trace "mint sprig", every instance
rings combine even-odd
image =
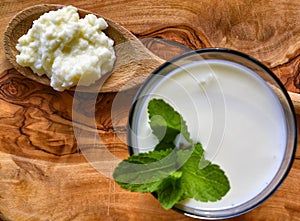
[[[204,151],[200,143],[194,144],[188,131],[186,123],[178,112],[171,106],[161,99],[152,99],[148,105],[149,123],[153,133],[159,141],[153,151],[130,156],[128,159],[124,160],[115,168],[113,176],[115,181],[123,188],[135,192],[147,193],[146,192],[154,193],[164,209],[170,209],[177,203],[182,200],[189,198],[205,202],[219,200],[230,190],[230,184],[228,179],[224,172],[219,166],[208,161],[204,157]],[[180,134],[183,136],[189,145],[180,146],[176,145],[176,140]]]

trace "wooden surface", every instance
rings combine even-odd
[[[93,119],[94,115],[90,112],[89,105],[94,99],[90,97],[74,97],[74,92],[58,92],[24,77],[11,67],[4,55],[3,45],[0,49],[0,220],[119,220],[193,220],[174,211],[164,211],[151,194],[130,193],[119,188],[112,180],[101,174],[88,163],[78,148],[74,133],[78,124],[72,122],[72,104],[81,106],[84,113],[83,119]],[[292,0],[241,1],[219,0],[183,1],[176,0],[102,1],[76,1],[66,0],[63,4],[70,4],[100,14],[121,24],[139,38],[153,52],[164,59],[168,59],[187,50],[206,47],[225,47],[239,50],[255,57],[271,68],[292,94],[295,100],[299,98],[300,88],[300,2]],[[99,94],[96,101],[95,111],[98,133],[107,147],[117,157],[122,159],[128,156],[125,140],[127,118],[131,99],[134,95],[136,88],[118,94],[114,93]],[[300,220],[300,151],[298,147],[295,161],[287,179],[276,193],[260,207],[244,215],[231,220]],[[11,18],[19,11],[29,6],[44,3],[61,3],[61,1],[33,0],[24,1],[10,0],[1,0],[0,5],[0,39],[2,43],[5,28]],[[123,105],[113,105],[116,98],[123,100]],[[111,109],[114,108],[113,123],[111,119]],[[296,117],[300,125],[300,114]]]

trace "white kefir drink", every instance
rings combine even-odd
[[[200,202],[190,199],[180,202],[177,206],[211,211],[230,208],[247,202],[267,187],[277,172],[282,162],[286,144],[286,127],[283,110],[278,99],[267,83],[249,69],[228,61],[211,60],[207,61],[196,61],[171,71],[166,77],[157,76],[158,82],[148,91],[146,101],[133,116],[132,128],[136,136],[130,141],[135,153],[147,151],[153,149],[158,142],[157,138],[152,133],[149,123],[147,108],[148,102],[153,98],[162,98],[176,109],[186,122],[192,139],[196,142],[201,142],[205,151],[206,159],[219,165],[225,172],[230,182],[231,189],[222,199],[216,202]]]

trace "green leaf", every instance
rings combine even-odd
[[[230,187],[229,181],[224,172],[218,165],[207,162],[205,167],[201,166],[201,159],[203,159],[203,150],[201,144],[197,143],[195,147],[193,154],[181,169],[183,173],[181,184],[184,188],[185,198],[193,198],[202,202],[215,201],[219,200],[229,191]]]
[[[183,194],[183,188],[181,188],[181,184],[180,179],[182,176],[182,172],[178,171],[176,171],[168,177],[163,180],[160,185],[157,191],[156,190],[157,197],[163,208],[167,210],[172,208],[181,198]]]
[[[150,122],[150,126],[152,130],[154,135],[160,140],[160,143],[155,147],[159,150],[164,149],[166,145],[173,143],[179,133],[180,133],[187,139],[185,140],[191,141],[190,135],[187,128],[186,122],[182,119],[181,115],[162,99],[151,99],[148,105],[148,110]]]
[[[164,151],[153,151],[146,153],[141,153],[138,155],[132,155],[127,159],[122,161],[115,169],[113,175],[114,180],[123,188],[130,190],[134,192],[154,192],[163,180],[157,178],[155,177],[167,177],[171,172],[175,170],[174,165],[171,161],[169,165],[163,165],[159,162],[164,158],[170,153],[172,152],[172,148]],[[156,163],[158,164],[156,166],[150,163]],[[165,167],[165,169],[162,168]]]
[[[141,153],[137,155],[132,155],[127,159],[122,161],[115,169],[113,175],[114,180],[122,187],[129,190],[136,192],[154,192],[160,184],[164,178],[166,178],[172,174],[180,168],[184,164],[191,154],[191,150],[180,150],[166,149],[168,150],[153,151],[146,153]]]

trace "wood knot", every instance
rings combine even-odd
[[[31,88],[34,88],[33,83],[32,83],[27,79],[21,75],[14,69],[9,69],[5,74],[1,74],[1,81],[0,88],[1,94],[2,96],[7,98],[21,100],[28,96],[30,91],[32,91]]]

